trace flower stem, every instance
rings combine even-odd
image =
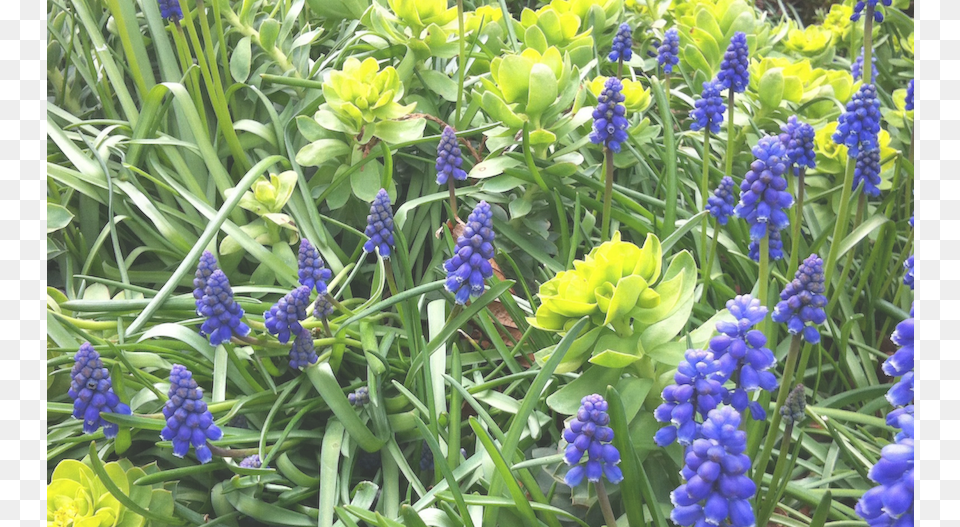
[[[461,116],[463,95],[465,68],[466,64],[465,41],[464,35],[465,31],[464,18],[464,9],[463,0],[457,0],[458,30],[459,48],[458,63],[458,87],[454,118],[457,128],[459,128]]]
[[[704,128],[704,138],[702,158],[703,158],[703,168],[700,188],[701,202],[699,210],[705,210],[708,198],[707,194],[709,190],[710,146],[710,133],[709,128]],[[707,261],[707,231],[708,221],[704,221],[702,226],[701,235],[701,265],[705,266]],[[700,273],[705,284],[707,280],[706,277],[710,270],[704,267]]]
[[[448,180],[450,212],[450,220],[451,224],[450,228],[452,229],[458,224],[458,211],[454,179],[451,174]]]
[[[872,35],[875,7],[868,3],[865,10],[864,29],[864,48],[863,53],[864,59],[862,71],[862,76],[863,82],[872,84]]]
[[[338,310],[344,313],[352,316],[354,313],[353,311],[346,307],[337,300],[328,292],[326,295],[326,299]]]
[[[617,527],[616,518],[614,514],[607,494],[604,485],[602,478],[601,480],[595,483],[595,487],[597,494],[599,504],[604,517],[604,520],[608,527]]]
[[[666,99],[667,104],[669,105],[670,97],[670,92],[671,76],[669,73],[665,73],[664,78],[664,87]]]
[[[797,333],[792,338],[785,364],[775,407],[771,420],[770,430],[766,437],[765,443],[754,467],[754,480],[758,487],[770,458],[781,419],[780,409],[784,404],[792,386],[794,377],[797,358],[802,347],[802,337]],[[770,488],[773,489],[776,482],[772,480]]]
[[[609,241],[611,233],[609,232],[611,220],[610,217],[612,206],[612,198],[614,171],[613,158],[613,152],[607,145],[604,149],[605,177],[605,186],[603,200],[602,222],[601,231],[601,241]]]
[[[714,261],[718,251],[718,243],[721,225],[720,227],[719,222],[715,222],[714,227],[714,234],[708,252],[707,264],[703,274],[704,282],[704,291],[700,299],[706,304],[707,292],[707,288],[712,280],[711,275]]]
[[[361,256],[361,260],[354,267],[351,272],[346,279],[340,286],[337,292],[334,296],[337,300],[343,293],[355,277],[359,270],[361,266],[360,264],[366,256],[366,252]]]
[[[762,306],[767,306],[767,302],[769,279],[770,270],[769,253],[769,230],[760,241],[759,254],[758,292],[758,297]],[[761,323],[761,329],[765,334],[766,318]]]
[[[803,207],[805,186],[804,181],[806,169],[802,167],[796,180],[796,202],[795,215],[791,238],[792,244],[787,277],[794,275],[799,264],[799,245],[803,215]]]
[[[861,192],[858,201],[858,206],[853,225],[853,229],[856,229],[861,223],[866,207],[866,194]],[[841,280],[848,276],[853,260],[855,253],[857,252],[855,247],[851,247],[847,254],[847,257],[841,269]],[[840,297],[837,295],[830,299],[826,312],[830,316]]]
[[[757,525],[766,525],[773,510],[780,498],[780,482],[787,462],[791,452],[789,452],[794,424],[795,423],[791,422],[786,425],[780,449],[780,453],[768,488],[768,492],[764,495],[766,499],[762,508],[758,507],[761,513],[758,519],[760,521]],[[769,437],[774,437],[771,433]]]
[[[825,274],[825,284],[826,288],[830,288],[842,241],[846,235],[849,221],[850,205],[850,200],[852,192],[853,178],[856,161],[854,157],[848,157],[846,170],[843,182],[840,200],[840,205],[828,256],[824,266]]]
[[[732,172],[734,152],[735,135],[734,130],[734,108],[735,92],[731,87],[728,91],[728,140],[727,149],[725,153],[725,175],[732,176]]]

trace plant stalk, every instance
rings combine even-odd
[[[700,189],[701,199],[700,210],[705,210],[707,204],[709,187],[710,151],[710,132],[708,128],[704,128],[704,137],[702,159],[703,168]],[[707,260],[707,231],[708,221],[704,221],[702,226],[701,235],[701,265],[705,267]],[[705,268],[701,272],[704,283],[707,281],[707,274],[709,274],[709,269]]]
[[[804,193],[805,189],[804,181],[806,168],[801,168],[796,179],[796,203],[794,223],[792,227],[791,242],[791,251],[788,270],[788,277],[794,275],[799,265],[799,245],[803,216]]]
[[[604,242],[609,240],[611,235],[610,230],[612,202],[612,197],[614,173],[613,153],[609,146],[605,146],[604,151],[605,175],[605,185],[603,199],[602,221],[601,232],[601,240]]]
[[[728,91],[728,140],[727,149],[725,153],[725,175],[732,176],[735,138],[734,127],[734,112],[735,92],[731,87]]]
[[[835,228],[827,258],[825,262],[825,286],[829,289],[831,285],[835,267],[839,256],[839,249],[842,241],[846,235],[849,221],[850,207],[850,200],[852,193],[853,178],[856,160],[852,157],[848,157],[847,165],[843,182],[840,201],[840,207],[837,216]]]
[[[704,291],[700,299],[704,301],[707,297],[707,287],[712,281],[711,272],[718,250],[718,241],[721,227],[718,220],[715,223],[714,232],[708,253],[708,258],[706,268],[704,275]]]
[[[763,447],[754,467],[754,481],[759,485],[767,464],[770,458],[781,419],[780,411],[792,387],[797,359],[803,343],[801,335],[796,333],[792,338],[785,364],[775,407],[771,420],[770,428]],[[772,483],[770,488],[775,488]]]
[[[450,224],[451,231],[458,224],[458,213],[457,200],[455,192],[455,181],[451,174],[448,178],[449,199],[450,211]]]
[[[597,492],[598,501],[607,527],[617,527],[616,518],[614,514],[607,494],[604,485],[602,478],[601,480],[595,483],[595,488]]]

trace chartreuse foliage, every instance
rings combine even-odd
[[[912,368],[887,359],[892,334],[902,357],[911,357],[914,29],[906,0],[879,2],[883,23],[853,22],[855,1],[834,2],[809,19],[784,16],[778,3],[741,0],[184,0],[67,0],[48,3],[47,207],[48,223],[48,521],[57,526],[224,525],[333,526],[666,525],[699,522],[820,527],[909,518],[901,473],[883,467],[905,451],[912,406],[893,409],[912,395]],[[876,198],[851,185],[858,165],[845,141],[834,141],[841,114],[864,86],[850,71],[862,49],[876,59],[877,149],[868,152]],[[130,415],[87,404],[95,429],[72,417],[71,372],[80,344],[88,342],[103,364],[97,376]],[[814,163],[779,171],[773,194],[762,192],[767,176],[753,149],[774,152],[782,131],[798,121],[812,126]],[[738,91],[714,88],[706,95],[719,127],[696,131],[704,84],[716,79],[733,40]],[[743,193],[756,209],[757,229],[732,215]],[[777,207],[778,232],[762,227],[774,197],[791,208]],[[755,263],[763,243],[784,259]],[[812,289],[788,285],[798,276],[824,281]],[[719,471],[707,450],[720,447],[727,466]],[[824,256],[823,273],[808,270],[813,254]]]

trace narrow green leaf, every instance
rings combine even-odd
[[[318,392],[337,417],[353,440],[368,452],[376,452],[382,447],[383,441],[377,438],[361,420],[355,408],[349,402],[338,383],[328,363],[318,363],[304,370],[309,379]]]

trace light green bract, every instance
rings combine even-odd
[[[107,489],[91,468],[77,460],[65,459],[57,465],[47,489],[47,527],[140,527],[146,524],[146,519],[122,505]],[[145,509],[161,514],[172,515],[174,507],[172,494],[158,485],[154,487],[133,484],[136,480],[150,473],[158,472],[155,463],[143,468],[135,467],[125,458],[117,462],[106,463],[103,467],[113,483],[124,493]]]
[[[540,287],[538,295],[542,302],[534,317],[528,319],[530,324],[543,330],[564,333],[585,315],[590,319],[589,329],[575,341],[558,369],[560,373],[574,371],[587,361],[607,368],[624,368],[643,358],[647,350],[652,350],[671,341],[686,323],[692,308],[696,269],[692,256],[684,251],[675,256],[662,276],[662,248],[658,238],[649,233],[642,248],[622,240],[618,231],[611,240],[595,248],[582,260],[575,261],[573,270],[561,272]],[[548,347],[537,360],[544,360],[553,351]]]

